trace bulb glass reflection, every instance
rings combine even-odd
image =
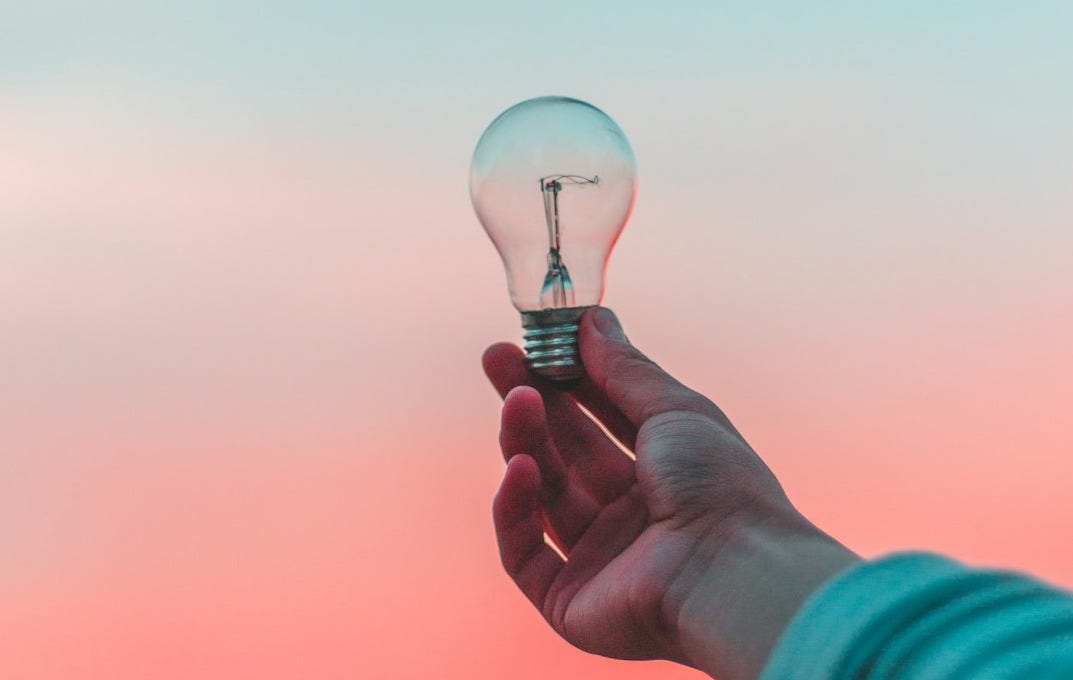
[[[564,97],[542,97],[521,102],[499,115],[482,134],[474,153],[470,175],[470,194],[477,216],[499,252],[504,265],[511,300],[523,316],[530,368],[554,379],[572,380],[581,374],[576,344],[576,323],[584,309],[601,302],[608,257],[632,211],[636,193],[636,164],[630,144],[619,126],[604,113],[588,103]]]

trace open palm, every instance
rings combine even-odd
[[[674,590],[690,588],[689,580],[698,577],[720,533],[739,510],[758,504],[786,501],[775,478],[713,403],[674,380],[629,344],[611,313],[601,310],[583,316],[580,341],[588,378],[568,395],[534,379],[525,368],[521,351],[510,344],[494,345],[484,355],[484,369],[504,400],[500,443],[508,467],[494,505],[494,518],[504,568],[557,632],[574,645],[591,652],[618,658],[663,658],[684,661],[674,630],[676,616]],[[582,406],[637,457],[628,455],[582,410]],[[544,541],[547,533],[559,551]]]

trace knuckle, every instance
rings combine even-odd
[[[639,431],[639,437],[643,432],[647,437],[659,433],[663,433],[670,429],[680,433],[684,426],[700,426],[706,428],[716,425],[715,421],[706,414],[692,410],[682,409],[669,409],[655,414],[646,420]]]

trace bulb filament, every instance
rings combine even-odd
[[[563,184],[580,185],[598,185],[599,175],[588,178],[583,176],[565,174],[541,177],[539,181],[543,198],[549,241],[548,268],[541,292],[540,300],[543,308],[553,308],[572,307],[574,303],[574,288],[568,270],[561,256],[561,227],[559,207],[559,194],[563,189]]]

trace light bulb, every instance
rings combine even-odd
[[[511,300],[522,315],[527,365],[531,371],[562,384],[583,376],[577,340],[578,321],[585,310],[601,302],[608,257],[632,211],[636,193],[636,163],[629,142],[617,124],[598,108],[576,99],[550,96],[526,100],[504,111],[486,129],[475,147],[470,174],[470,193],[475,212],[503,261]]]

